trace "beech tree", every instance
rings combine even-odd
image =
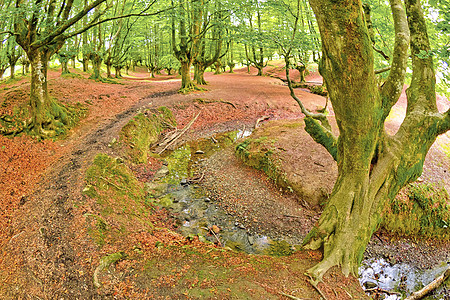
[[[316,284],[328,269],[334,266],[340,266],[344,274],[357,274],[357,269],[370,238],[379,226],[387,199],[393,199],[402,187],[415,180],[421,175],[426,154],[437,137],[450,129],[450,109],[442,114],[437,110],[433,59],[420,0],[405,0],[404,6],[401,0],[390,0],[395,33],[395,40],[389,74],[385,82],[379,86],[374,70],[374,55],[373,44],[361,1],[309,0],[319,25],[322,44],[322,56],[319,69],[328,89],[339,131],[338,138],[333,135],[325,115],[309,112],[292,92],[305,114],[306,129],[315,141],[323,145],[338,163],[338,177],[331,195],[318,222],[303,241],[307,249],[323,249],[323,260],[307,271]],[[411,53],[412,79],[407,91],[407,109],[405,118],[396,134],[390,135],[383,129],[386,118],[402,92],[409,55],[408,47]]]

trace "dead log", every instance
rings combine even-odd
[[[427,294],[436,289],[444,282],[450,277],[450,265],[449,265],[444,273],[420,290],[413,293],[408,297],[404,299],[407,300],[416,300],[424,298]]]

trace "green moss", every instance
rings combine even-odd
[[[235,148],[237,156],[243,160],[245,164],[259,170],[265,172],[267,176],[283,187],[287,188],[289,185],[280,167],[279,168],[280,162],[273,155],[277,150],[274,146],[276,140],[270,140],[266,137],[261,137],[256,139],[250,139],[250,138],[239,144]]]
[[[96,210],[100,212],[100,215],[86,215],[89,233],[94,240],[100,247],[108,243],[113,243],[122,239],[131,232],[135,230],[151,231],[153,227],[152,223],[148,220],[148,216],[153,209],[148,204],[143,186],[137,179],[129,168],[118,160],[111,157],[105,154],[98,154],[89,168],[86,173],[86,187],[83,191],[86,196],[95,200]],[[114,223],[114,227],[109,225]]]
[[[156,143],[162,131],[167,128],[176,126],[176,122],[170,110],[165,107],[161,107],[155,110],[148,110],[143,113],[139,113],[122,128],[119,134],[119,139],[127,148],[127,153],[133,163],[146,163],[148,159],[149,149],[152,144]]]
[[[450,234],[449,230],[450,222],[450,197],[444,188],[438,188],[431,184],[410,184],[406,190],[406,196],[400,196],[389,202],[388,206],[385,211],[385,216],[381,226],[392,232],[404,235],[415,235],[425,237],[430,237],[444,239],[450,239]]]
[[[285,241],[281,241],[272,241],[270,242],[270,246],[267,250],[267,254],[271,256],[281,257],[282,256],[288,256],[294,253],[294,251],[291,245]]]

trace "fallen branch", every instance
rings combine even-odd
[[[217,102],[222,103],[228,104],[232,106],[233,108],[237,109],[236,105],[234,103],[220,99],[221,100],[211,100],[198,98],[193,100],[202,104],[217,103]]]
[[[166,139],[160,144],[166,144],[164,148],[157,153],[160,154],[177,141],[193,124],[199,116],[201,114],[201,110],[184,128],[180,131],[177,130],[174,134],[171,135],[170,139]]]
[[[261,117],[256,120],[255,127],[254,127],[255,129],[259,127],[259,123],[263,121],[267,120],[271,117],[267,116],[263,116]]]
[[[283,214],[283,216],[293,218],[303,218],[301,216],[297,216],[293,215]]]
[[[405,300],[414,300],[421,299],[427,295],[427,294],[436,289],[444,282],[450,277],[450,265],[449,265],[443,274],[438,277],[429,284],[420,290],[411,294],[409,297],[405,298]]]
[[[117,185],[106,178],[101,176],[99,176],[99,178],[105,181],[109,184],[116,188],[116,189],[124,191],[127,190]]]
[[[245,130],[246,128],[244,123],[243,127],[242,132],[240,136],[240,139],[242,139],[245,133]]]
[[[373,292],[378,293],[382,293],[392,295],[401,295],[400,293],[396,292],[389,291],[382,289],[378,287],[374,287],[376,288],[372,288],[364,290],[364,292],[372,293]]]
[[[193,178],[188,178],[187,181],[192,184],[193,183],[199,183],[203,180],[205,173],[206,172],[202,172],[201,176],[191,177]]]
[[[302,299],[297,297],[281,292],[279,292],[279,294],[288,298],[295,300],[304,300]]]
[[[218,243],[219,247],[222,247],[222,245],[218,237],[214,231],[213,232],[212,228],[202,227],[204,229],[208,231],[213,234],[216,239]]]

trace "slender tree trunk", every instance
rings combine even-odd
[[[105,62],[105,63],[107,70],[106,69],[107,73],[107,78],[112,78],[111,67],[111,63],[109,61],[109,60]]]
[[[114,67],[115,71],[115,77],[118,78],[122,78],[121,72],[121,68],[119,67]]]
[[[82,64],[83,66],[83,72],[88,72],[89,70],[89,55],[85,54],[83,54]]]
[[[68,66],[68,60],[65,60],[65,59],[61,61],[61,64],[62,74],[69,74],[70,72]]]
[[[221,63],[219,60],[215,62],[215,70],[214,75],[217,75],[221,74]]]
[[[10,78],[13,79],[15,78],[15,63],[10,63],[10,72],[11,70],[10,74]]]

